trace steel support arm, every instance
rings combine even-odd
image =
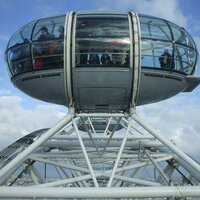
[[[174,186],[152,187],[140,187],[130,188],[126,187],[120,188],[82,188],[68,188],[64,187],[60,188],[44,187],[45,188],[31,187],[8,187],[0,187],[0,198],[35,198],[63,198],[67,199],[80,198],[82,199],[87,198],[93,198],[91,199],[98,198],[151,198],[155,198],[178,197],[200,197],[200,186],[182,186],[178,187]]]

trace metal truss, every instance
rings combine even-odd
[[[43,198],[54,199],[144,199],[199,199],[200,195],[200,165],[190,157],[176,147],[172,142],[167,140],[141,119],[133,109],[129,115],[123,114],[104,114],[98,113],[88,114],[84,113],[80,114],[76,114],[70,113],[56,125],[50,129],[45,129],[37,131],[22,138],[6,148],[0,154],[0,198],[39,199]]]

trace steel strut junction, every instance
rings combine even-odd
[[[13,35],[8,44],[6,54],[7,69],[13,84],[23,92],[33,97],[45,101],[69,107],[69,113],[53,127],[36,131],[18,140],[0,152],[0,198],[29,199],[146,199],[200,199],[200,167],[199,163],[182,151],[171,141],[166,139],[139,116],[136,111],[137,106],[156,102],[167,99],[181,92],[190,92],[200,84],[200,77],[194,76],[198,58],[197,48],[192,38],[186,30],[169,21],[162,19],[133,12],[124,13],[114,12],[69,12],[64,15],[36,20],[24,26]]]

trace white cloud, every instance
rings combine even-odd
[[[127,11],[131,10],[143,14],[151,15],[157,17],[163,18],[173,22],[181,26],[186,27],[187,27],[187,19],[184,15],[180,8],[179,1],[177,0],[168,0],[166,3],[166,0],[139,0],[141,1],[135,0],[122,0],[124,1],[119,0],[115,0],[114,2],[111,0],[104,0],[102,1],[95,1],[95,5],[99,6],[100,11],[101,10],[116,10]]]
[[[200,131],[200,120],[199,115],[200,111],[199,100],[194,94],[189,97],[185,94],[184,94],[159,103],[138,107],[137,106],[137,111],[141,117],[145,119],[150,125],[166,138],[175,142],[177,146],[190,155],[191,155],[200,160],[198,153],[200,150],[199,144],[200,138],[199,129]],[[15,96],[2,96],[0,99],[0,135],[1,139],[0,148],[1,149],[25,135],[32,132],[42,128],[46,128],[51,127],[58,121],[66,114],[61,110],[59,106],[53,105],[44,104],[40,104],[30,110],[23,107],[23,102],[22,98]]]
[[[0,135],[1,139],[0,148],[1,149],[5,147],[9,144],[15,141],[20,138],[24,135],[32,132],[42,128],[47,128],[52,126],[63,117],[65,113],[61,111],[59,106],[45,104],[37,105],[33,110],[25,109],[22,104],[23,102],[21,98],[16,96],[1,96],[0,99]]]

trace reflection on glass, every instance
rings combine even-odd
[[[33,22],[25,26],[15,33],[11,39],[8,46],[9,48],[13,46],[25,43],[28,43],[31,39],[32,30],[34,26],[35,22]]]
[[[39,20],[39,21],[36,26],[34,30],[33,36],[33,40],[41,40],[41,38],[42,37],[44,37],[42,40],[46,40],[54,38],[61,39],[63,39],[64,33],[64,26],[65,16],[59,16],[61,17],[57,17],[44,19]],[[47,33],[49,34],[46,34]],[[46,36],[46,39],[45,37]]]
[[[141,30],[141,34],[143,38],[152,38],[166,40],[172,40],[172,38],[170,30],[167,24],[164,20],[160,19],[153,18],[151,17],[147,17],[141,16],[140,18]]]
[[[167,70],[173,70],[184,73],[189,74],[193,74],[198,54],[197,53],[196,47],[194,42],[190,35],[182,28],[172,23],[165,20],[143,15],[139,15],[140,20],[142,41],[141,40],[142,53],[141,57],[142,61],[142,67],[146,67],[161,68]]]
[[[64,38],[64,29],[65,15],[59,17],[49,18],[39,20],[36,25],[36,21],[29,24],[25,26],[18,31],[14,35],[11,39],[8,46],[7,57],[8,62],[11,74],[15,75],[31,71],[34,69],[37,70],[48,68],[59,68],[63,67],[63,60]]]
[[[49,41],[35,42],[34,42],[32,46],[33,48],[33,61],[34,69],[39,70],[39,69],[50,68],[56,68],[63,67],[63,42],[61,41],[53,40],[49,40]]]
[[[14,47],[9,50],[8,53],[8,61],[11,68],[11,71],[14,75],[30,71],[32,70],[32,64],[30,58],[30,45],[22,45],[20,46]]]
[[[101,15],[95,16],[93,14],[93,17],[89,16],[80,15],[77,17],[76,32],[76,66],[85,66],[86,64],[91,65],[100,66],[98,65],[107,66],[111,66],[115,64],[115,60],[116,56],[111,56],[115,54],[122,60],[117,64],[123,66],[130,64],[126,61],[128,53],[130,44],[129,27],[128,20],[127,16],[115,16],[117,17]]]
[[[175,48],[175,56],[176,70],[179,71],[189,74],[191,74],[194,67],[195,67],[195,63],[196,53],[195,51],[189,48],[180,46],[181,45],[176,45]]]
[[[169,69],[174,69],[174,59],[172,59],[172,55],[170,54],[168,49],[165,49],[163,53],[159,58],[160,66],[162,69],[167,69],[171,70]]]
[[[154,41],[145,39],[146,40],[142,40],[141,47],[142,45],[142,66],[146,67],[161,68],[161,67],[164,68],[169,69],[171,68],[172,56],[172,44],[170,43],[158,41]],[[164,55],[165,50],[171,57],[171,58],[166,59],[166,58]]]
[[[91,15],[78,14],[76,22],[75,39],[75,54],[76,66],[123,66],[128,67],[130,64],[130,46],[129,21],[127,15],[110,15],[104,14]],[[7,59],[10,71],[14,75],[36,70],[63,68],[64,31],[65,15],[62,16],[43,19],[33,22],[23,27],[15,33],[9,42],[7,52]],[[142,67],[148,67],[175,71],[187,74],[193,74],[198,56],[196,46],[193,40],[186,30],[166,20],[143,15],[139,15],[141,34],[141,53]],[[168,57],[164,52],[168,52]]]
[[[50,18],[41,20],[38,22],[33,34],[33,40],[34,40],[32,45],[33,51],[33,63],[34,69],[38,70],[42,69],[59,68],[63,67],[63,60],[64,38],[64,24],[65,16],[61,16],[61,17]]]

